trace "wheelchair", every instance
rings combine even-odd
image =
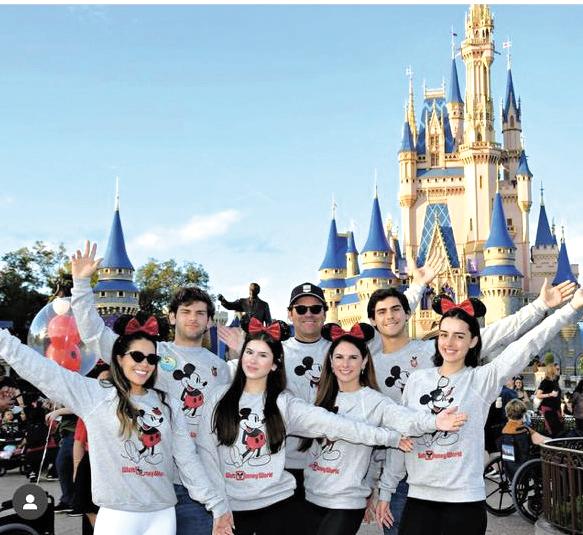
[[[507,516],[517,511],[526,520],[534,524],[542,513],[543,506],[542,487],[542,467],[537,446],[530,446],[528,455],[523,461],[510,463],[504,459],[502,452],[493,458],[486,466],[484,470],[484,477],[486,488],[486,509],[495,516]]]

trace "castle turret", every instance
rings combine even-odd
[[[139,308],[139,291],[133,281],[134,268],[127,254],[120,216],[119,199],[119,191],[116,187],[116,196],[114,216],[105,254],[98,272],[98,282],[93,289],[95,296],[96,307],[100,315],[105,316],[127,314],[135,314]]]
[[[489,237],[484,246],[484,255],[485,267],[480,274],[480,286],[482,297],[487,309],[486,323],[490,324],[513,313],[520,308],[522,295],[522,274],[516,267],[516,247],[507,229],[501,194],[497,192],[495,196],[492,217],[492,223]]]
[[[457,69],[454,52],[452,48],[452,59],[449,96],[447,106],[453,139],[454,139],[456,148],[462,143],[463,139],[464,109],[464,103],[460,92]]]
[[[401,209],[401,219],[406,232],[411,236],[414,232],[414,224],[411,207],[415,204],[417,197],[417,183],[416,179],[417,169],[417,156],[412,134],[408,120],[406,119],[403,126],[403,132],[401,146],[398,156],[399,160],[399,171],[400,183],[399,198]]]
[[[384,231],[377,191],[375,195],[373,203],[368,237],[361,253],[361,258],[362,268],[357,285],[357,290],[361,301],[368,301],[372,292],[378,288],[388,287],[396,281],[396,277],[389,267],[392,260],[392,252]]]
[[[564,229],[563,229],[557,263],[557,270],[551,285],[555,286],[566,281],[577,282],[577,278],[573,271],[573,267],[570,263],[566,246],[564,233]]]
[[[324,290],[325,298],[329,308],[327,315],[327,321],[332,322],[338,322],[337,306],[342,297],[345,285],[345,280],[347,272],[346,256],[347,244],[347,238],[338,234],[335,216],[335,208],[333,207],[332,219],[330,225],[326,253],[323,261],[319,269],[320,279],[320,287]]]
[[[360,274],[360,271],[358,261],[358,251],[356,247],[354,239],[354,235],[352,231],[348,231],[347,234],[346,266],[346,274],[347,278],[351,278],[356,276]]]
[[[516,184],[517,202],[521,217],[521,225],[522,233],[516,235],[516,239],[518,251],[518,262],[521,270],[525,276],[524,285],[524,290],[529,293],[530,287],[530,272],[529,237],[530,233],[529,222],[529,215],[532,204],[532,175],[527,162],[527,158],[523,149],[520,155],[519,164],[516,173]]]
[[[510,62],[508,64],[506,93],[504,106],[502,109],[502,122],[503,146],[506,152],[506,156],[505,160],[506,168],[505,179],[512,179],[517,171],[522,150],[523,149],[521,139],[522,130],[521,123],[521,111],[516,99]]]

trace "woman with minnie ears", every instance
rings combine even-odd
[[[156,318],[139,314],[135,317],[121,316],[113,328],[119,335],[113,346],[111,362],[111,379],[105,382],[91,379],[70,371],[37,353],[4,330],[0,331],[0,354],[23,378],[36,386],[50,398],[67,406],[84,420],[91,445],[92,485],[93,501],[100,507],[95,526],[95,535],[175,535],[175,508],[176,498],[172,482],[175,463],[193,498],[206,504],[215,517],[213,535],[232,534],[226,501],[213,490],[190,438],[179,405],[166,400],[162,392],[154,388],[159,358],[155,351],[159,325]]]
[[[285,438],[287,434],[295,434],[314,438],[326,436],[329,440],[342,440],[374,446],[392,443],[394,433],[388,430],[338,416],[321,407],[314,407],[285,391],[286,383],[282,343],[290,334],[288,325],[277,321],[266,327],[253,317],[248,323],[244,321],[242,326],[247,333],[232,386],[215,390],[203,410],[197,441],[199,451],[215,487],[222,490],[228,499],[237,535],[297,533],[298,517],[292,497],[295,486],[295,478],[285,470]],[[428,417],[419,428],[435,429],[435,417]],[[409,426],[401,424],[403,430],[416,428],[412,421]],[[456,417],[451,414],[447,420],[451,423]]]
[[[349,332],[334,324],[326,324],[322,330],[322,337],[332,342],[324,361],[315,405],[358,421],[366,422],[373,425],[393,428],[406,435],[420,435],[428,427],[456,432],[466,419],[465,415],[455,413],[456,409],[451,408],[435,416],[403,407],[379,392],[374,367],[367,344],[374,336],[374,328],[368,324],[356,323]],[[304,439],[301,446],[302,451],[311,450],[311,461],[305,471],[305,483],[308,517],[305,522],[310,535],[353,535],[357,533],[364,515],[367,499],[373,490],[366,480],[371,459],[372,447],[341,440],[334,442],[327,440],[318,440],[313,448],[312,439]],[[412,442],[397,435],[397,444],[389,444],[409,452],[412,447]]]
[[[484,434],[483,429],[489,407],[496,398],[504,381],[521,371],[541,348],[566,325],[577,322],[583,308],[583,289],[578,289],[568,304],[548,317],[536,327],[511,344],[492,362],[479,366],[481,342],[478,318],[485,315],[485,306],[475,298],[457,305],[445,296],[439,296],[434,302],[434,310],[442,316],[436,341],[435,367],[417,371],[410,377],[403,394],[403,405],[435,413],[454,403],[472,414],[467,424],[457,433],[445,433],[427,434],[415,440],[413,453],[404,457],[394,450],[388,451],[386,469],[381,479],[380,500],[377,509],[377,522],[389,525],[391,520],[388,502],[398,483],[407,472],[409,485],[409,492],[399,530],[400,535],[418,535],[426,533],[428,524],[435,535],[458,533],[470,535],[483,535],[486,531],[485,490],[483,476]]]

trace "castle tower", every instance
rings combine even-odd
[[[352,231],[348,231],[347,234],[346,266],[346,277],[349,279],[358,276],[360,272],[358,261],[358,256],[359,254],[354,241],[354,235]]]
[[[385,234],[381,215],[377,192],[375,192],[373,203],[368,238],[362,250],[361,255],[362,270],[357,283],[357,290],[361,303],[367,303],[370,296],[376,289],[385,288],[396,282],[396,277],[389,267],[392,260],[392,252]]]
[[[564,229],[563,229],[557,263],[557,268],[555,276],[552,282],[553,287],[568,280],[572,282],[577,282],[577,276],[573,271],[573,267],[570,263],[566,246],[564,233]]]
[[[484,247],[484,253],[485,267],[480,274],[480,287],[483,301],[487,308],[486,325],[513,313],[520,308],[522,300],[522,275],[515,266],[516,258],[516,248],[508,232],[501,196],[497,191],[494,202],[490,235]]]
[[[139,308],[139,291],[133,281],[134,268],[127,254],[120,216],[119,201],[119,187],[116,186],[115,210],[106,251],[101,266],[98,270],[98,282],[93,289],[95,296],[96,307],[100,315],[105,316],[124,314],[135,314]]]
[[[483,261],[483,245],[489,235],[491,223],[490,213],[493,199],[496,192],[497,173],[501,155],[500,145],[495,142],[493,105],[491,91],[490,68],[494,59],[493,18],[488,7],[480,4],[473,4],[466,16],[466,37],[461,46],[461,52],[466,68],[466,86],[464,116],[464,138],[459,150],[464,168],[466,208],[467,214],[463,235],[467,236],[466,247],[467,253],[473,256],[480,266]]]
[[[346,258],[347,240],[346,235],[342,236],[338,234],[335,216],[335,208],[333,207],[332,219],[330,225],[327,247],[325,256],[319,269],[320,281],[320,286],[324,291],[325,298],[328,306],[327,319],[328,322],[338,322],[338,317],[337,306],[343,295],[347,271]]]
[[[535,240],[535,244],[530,248],[531,258],[531,271],[530,294],[538,294],[545,278],[552,282],[556,274],[558,254],[558,248],[556,239],[551,230],[548,219],[544,202],[544,191],[541,184],[541,190],[540,209]]]
[[[519,164],[515,174],[516,184],[516,190],[517,202],[521,217],[520,226],[517,230],[515,237],[515,241],[517,246],[517,262],[524,276],[524,291],[528,293],[530,290],[530,271],[529,238],[530,234],[529,221],[529,216],[532,203],[532,174],[529,168],[524,150],[520,152]]]
[[[410,208],[415,204],[417,197],[417,184],[416,180],[417,168],[417,156],[414,145],[413,138],[409,123],[406,118],[403,127],[403,132],[401,146],[398,156],[399,162],[399,171],[400,183],[399,198],[401,209],[401,220],[407,235],[411,236],[415,234],[415,212]],[[410,248],[405,254],[412,254]]]
[[[455,58],[455,52],[452,46],[452,59],[449,96],[447,106],[453,139],[455,140],[455,147],[457,148],[463,141],[464,109],[464,103],[460,92],[457,69]]]
[[[516,100],[509,55],[507,74],[507,80],[505,102],[502,111],[502,121],[503,147],[505,150],[505,156],[504,160],[505,168],[504,179],[512,179],[516,174],[523,147],[521,140],[522,131],[521,120],[521,109]]]

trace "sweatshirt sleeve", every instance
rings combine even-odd
[[[203,406],[201,417],[197,431],[196,444],[202,463],[210,480],[212,488],[216,489],[219,494],[225,498],[227,510],[229,506],[227,497],[225,481],[221,469],[219,446],[216,436],[212,431],[212,417],[217,397],[212,400],[208,400]]]
[[[425,285],[411,284],[405,291],[404,293],[409,303],[411,314],[416,310],[420,303],[422,299],[423,295],[425,291]]]
[[[315,438],[324,436],[332,440],[344,440],[356,444],[362,444],[372,446],[386,446],[395,438],[388,429],[378,427],[337,415],[323,408],[311,405],[298,398],[294,397],[290,394],[284,393],[279,396],[278,403],[281,409],[282,399],[285,404],[284,408],[286,428],[286,433],[311,438]]]
[[[481,392],[485,395],[484,401],[489,404],[495,399],[505,379],[519,373],[528,363],[532,356],[536,354],[566,325],[577,322],[581,316],[581,312],[576,310],[568,303],[543,321],[516,341],[512,343],[493,361],[477,369],[476,373]]]
[[[35,386],[40,390],[51,400],[61,403],[82,418],[86,418],[95,408],[102,399],[99,393],[102,389],[97,380],[88,378],[66,369],[27,346],[23,344],[6,330],[0,330],[0,355],[22,378]]]
[[[486,355],[494,350],[494,348],[506,346],[530,330],[541,321],[550,310],[539,296],[535,301],[524,306],[515,313],[499,320],[486,327],[481,330],[482,344],[482,355]]]
[[[205,505],[207,509],[212,511],[214,518],[220,516],[228,511],[228,504],[223,491],[221,494],[221,486],[214,485],[204,467],[205,465],[209,466],[208,473],[212,469],[197,452],[194,442],[190,436],[185,418],[178,403],[172,403],[172,424],[173,454],[182,482],[187,489],[192,499]]]
[[[375,410],[381,412],[381,417],[380,421],[382,426],[393,429],[402,435],[409,436],[418,436],[436,431],[436,416],[430,413],[423,411],[405,407],[396,403],[390,398],[383,396]]]
[[[406,476],[405,457],[405,453],[400,450],[392,448],[388,448],[386,452],[385,466],[380,479],[379,488],[379,500],[390,502],[391,495],[394,494],[399,483]]]
[[[112,349],[117,336],[112,330],[107,327],[95,308],[95,302],[89,278],[73,279],[73,287],[71,291],[71,302],[73,314],[75,318],[81,339],[83,343],[93,350],[103,361],[110,363]]]

